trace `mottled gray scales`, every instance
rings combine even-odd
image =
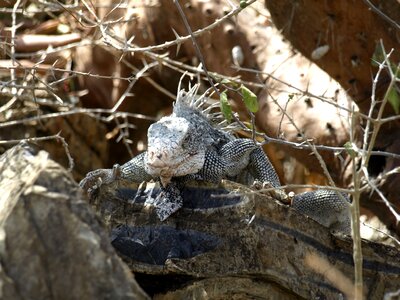
[[[275,170],[267,157],[264,152],[261,148],[257,148],[251,153],[250,158],[250,163],[249,168],[255,179],[264,182],[268,182],[274,187],[279,187],[280,183],[279,178]]]
[[[227,179],[249,185],[256,181],[269,184],[273,187],[280,187],[280,182],[275,170],[260,146],[250,139],[237,138],[229,133],[228,129],[237,126],[231,123],[229,128],[220,126],[225,123],[220,114],[209,114],[210,109],[203,106],[207,101],[205,95],[197,96],[198,86],[196,85],[187,92],[178,88],[178,95],[171,115],[162,118],[157,122],[151,125],[148,130],[148,150],[121,166],[115,165],[113,169],[101,169],[88,173],[85,179],[81,181],[80,186],[88,192],[92,198],[103,184],[110,183],[121,178],[135,182],[141,182],[153,179],[161,183],[161,192],[156,199],[148,199],[146,203],[154,206],[160,219],[164,220],[181,208],[183,204],[181,189],[187,180],[199,180],[217,183],[223,179]],[[335,222],[332,212],[337,213],[337,221],[346,228],[349,222],[347,201],[343,202],[335,193],[328,191],[317,191],[298,195],[293,199],[293,207],[327,226],[333,226]]]
[[[182,207],[183,203],[183,199],[181,195],[179,184],[172,182],[167,185],[157,197],[152,204],[156,207],[156,212],[160,220],[163,221],[169,217],[169,216],[177,211]]]
[[[241,173],[244,169],[248,167],[250,162],[250,156],[252,152],[259,148],[254,142],[253,140],[247,139],[236,139],[224,145],[219,152],[220,156],[224,161],[225,165],[225,175],[232,177],[236,176]],[[273,167],[271,165],[267,167]]]
[[[121,169],[121,176],[122,178],[133,182],[138,182],[149,181],[153,178],[145,171],[145,161],[144,163],[145,156],[145,152],[138,155],[120,167]]]
[[[351,229],[350,206],[350,201],[346,195],[342,193],[342,197],[340,197],[336,191],[328,190],[316,190],[318,191],[307,192],[296,195],[292,201],[292,207],[295,209],[317,221],[323,225],[332,229],[332,230],[344,232],[349,234]]]
[[[198,174],[200,179],[215,183],[217,183],[222,179],[224,175],[224,171],[226,167],[226,163],[225,162],[222,158],[215,150],[211,149],[209,150],[208,150],[206,154],[206,158],[204,163],[204,167],[196,174]]]

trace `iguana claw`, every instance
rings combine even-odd
[[[96,197],[101,186],[105,184],[109,184],[118,180],[121,176],[121,168],[118,164],[114,164],[113,169],[99,169],[88,173],[85,178],[80,181],[79,186],[85,191],[86,191],[90,198],[94,198]]]

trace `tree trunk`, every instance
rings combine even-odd
[[[360,0],[352,1],[341,0],[335,1],[292,1],[288,0],[278,1],[266,1],[266,5],[270,12],[274,23],[286,38],[291,42],[294,47],[328,73],[332,78],[336,79],[349,94],[358,106],[361,113],[368,115],[371,101],[372,79],[377,70],[372,61],[376,47],[381,39],[387,53],[391,49],[395,49],[390,59],[397,66],[400,57],[399,46],[400,3],[396,0],[380,1],[364,1]],[[400,225],[394,216],[376,193],[370,196],[371,191],[367,191],[363,196],[362,205],[374,213],[391,229],[400,235]],[[400,147],[398,141],[400,137],[400,124],[398,120],[383,125],[373,149],[400,154]],[[396,173],[380,183],[379,188],[396,210],[400,212],[400,178]],[[375,177],[391,170],[400,165],[400,159],[372,156],[369,166],[370,177]],[[378,82],[376,96],[379,101],[386,91],[390,78],[389,74],[384,71]],[[393,107],[387,103],[383,117],[391,116],[395,114]],[[314,53],[323,46],[328,46],[330,50],[324,55],[320,57]],[[379,8],[381,14],[372,9],[368,2]],[[393,22],[386,20],[390,18]]]

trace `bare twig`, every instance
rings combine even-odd
[[[178,37],[172,41],[168,41],[162,44],[145,47],[130,46],[124,49],[119,45],[112,43],[112,47],[113,46],[120,50],[125,50],[131,52],[149,52],[154,51],[163,50],[172,46],[181,44],[189,40],[199,36],[206,32],[211,30],[215,28],[221,24],[226,20],[240,13],[244,9],[239,6],[237,7],[219,19],[216,20],[211,24],[205,27],[195,31],[188,35],[183,37]],[[246,5],[250,5],[257,0],[250,0]],[[116,42],[120,43],[121,41],[117,39]]]
[[[396,73],[392,75],[392,78],[387,88],[386,93],[380,105],[379,109],[373,129],[370,140],[367,148],[364,144],[363,148],[367,151],[366,155],[362,157],[362,165],[367,166],[369,162],[371,156],[371,152],[375,144],[376,139],[382,124],[380,121],[382,118],[385,107],[388,101],[389,96],[390,92],[396,82],[397,73],[399,68],[397,68]],[[384,50],[385,56],[385,62],[388,68],[391,69],[391,66],[389,61],[389,57],[393,50],[391,50],[387,56]],[[376,91],[376,86],[377,82],[375,80],[373,83],[373,90]],[[371,107],[374,107],[376,104],[375,96],[373,96],[374,103],[371,103]],[[383,44],[381,40],[381,46],[384,51]],[[365,132],[365,135],[369,135],[369,132]],[[368,140],[367,136],[364,141]]]
[[[15,144],[22,142],[34,143],[44,141],[53,140],[57,140],[61,142],[63,146],[65,152],[68,159],[69,165],[68,171],[70,172],[73,170],[74,164],[74,160],[71,155],[69,149],[69,147],[67,143],[63,137],[62,137],[59,132],[58,134],[52,136],[36,137],[24,139],[10,140],[6,140],[4,141],[0,140],[0,145]]]
[[[399,246],[400,246],[400,242],[397,238],[390,234],[385,231],[382,230],[378,228],[372,226],[364,222],[362,222],[360,223],[364,225],[363,226],[367,227],[377,232],[393,241],[393,242]]]
[[[363,153],[366,153],[368,145],[368,141],[370,129],[371,125],[372,125],[373,117],[372,115],[375,108],[376,102],[375,96],[376,94],[376,86],[381,73],[385,66],[385,62],[381,62],[379,65],[379,68],[377,73],[374,78],[372,86],[371,99],[371,103],[368,115],[367,123],[366,123],[364,136],[363,139]]]
[[[351,155],[352,163],[353,185],[354,192],[353,195],[353,200],[351,206],[352,235],[353,239],[353,248],[354,270],[355,277],[354,282],[354,300],[363,300],[363,281],[362,258],[361,238],[360,231],[360,206],[361,184],[361,178],[360,173],[357,169],[356,155]],[[350,142],[355,145],[355,139],[356,115],[354,112],[351,116],[350,137]]]
[[[316,148],[304,134],[296,124],[296,123],[293,119],[283,108],[275,98],[272,94],[269,93],[269,95],[275,104],[280,110],[286,116],[290,122],[301,136],[303,141],[309,146],[313,153],[316,157],[320,165],[323,170],[324,174],[328,180],[329,184],[334,187],[336,186],[329,172],[323,159]],[[339,192],[338,195],[339,197],[343,198],[343,197]]]
[[[180,5],[178,0],[174,0],[174,2],[180,14],[185,26],[188,31],[193,43],[197,55],[201,63],[201,66],[204,71],[209,82],[211,86],[218,95],[220,95],[219,91],[214,84],[214,83],[207,70],[207,69],[204,58],[201,52],[197,42],[186,17]]]
[[[13,7],[12,18],[11,37],[11,58],[13,66],[17,65],[16,64],[15,59],[16,61],[15,54],[15,50],[16,30],[17,27],[16,22],[16,11],[20,5],[21,4],[21,0],[17,0],[14,5]],[[13,69],[10,74],[11,74],[11,81],[15,83],[16,79],[15,72]],[[11,92],[15,95],[17,90],[14,88],[12,88]]]
[[[396,212],[393,206],[388,200],[385,196],[378,188],[372,180],[370,180],[367,168],[364,166],[362,169],[364,177],[367,181],[369,185],[380,197],[386,206],[395,217],[397,222],[400,222],[400,214]]]
[[[153,63],[147,65],[141,70],[135,74],[135,78],[131,80],[127,88],[123,94],[120,97],[111,110],[111,112],[116,112],[127,96],[129,95],[130,91],[139,78],[141,78],[144,74],[145,72],[159,64],[157,62],[153,62]]]
[[[393,26],[398,30],[400,29],[400,25],[395,22],[395,21],[385,14],[372,3],[368,0],[363,0],[371,9],[373,11],[381,17],[387,22]]]

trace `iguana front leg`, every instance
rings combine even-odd
[[[153,178],[145,171],[145,167],[144,158],[146,154],[145,152],[140,154],[121,166],[117,164],[111,169],[100,169],[89,172],[83,180],[79,183],[80,187],[88,193],[90,198],[96,197],[96,196],[102,184],[109,184],[121,179],[124,179],[133,182],[138,182],[138,183],[151,180]]]
[[[99,169],[88,173],[84,179],[79,184],[81,188],[87,192],[90,198],[96,197],[101,186],[105,184],[109,184],[122,179],[132,182],[140,183],[144,181],[149,181],[154,178],[145,171],[145,158],[146,152],[140,154],[121,166],[117,165],[114,165],[113,169]],[[181,194],[181,190],[180,183],[172,181],[165,187],[161,186],[161,191],[158,195],[157,198],[152,201],[146,202],[155,206],[157,214],[161,221],[163,221],[182,207],[183,201]]]
[[[249,171],[252,176],[255,180],[268,183],[275,187],[279,187],[280,185],[279,179],[272,165],[263,151],[260,146],[256,145],[253,140],[247,139],[239,139],[228,142],[219,150],[211,149],[207,150],[203,167],[198,173],[191,175],[187,175],[185,178],[197,180],[202,180],[217,183],[224,179],[231,179],[235,181],[236,177],[245,170]]]
[[[267,156],[261,148],[262,147],[258,147],[258,148],[251,152],[250,157],[249,169],[253,176],[255,180],[258,180],[264,183],[269,183],[276,188],[281,186],[278,176],[273,166],[269,160]]]
[[[280,187],[280,182],[276,172],[262,148],[256,144],[250,139],[236,139],[224,145],[220,152],[222,158],[225,162],[225,173],[229,176],[235,176],[244,169],[246,169],[251,173],[255,180],[270,183],[274,187]]]

